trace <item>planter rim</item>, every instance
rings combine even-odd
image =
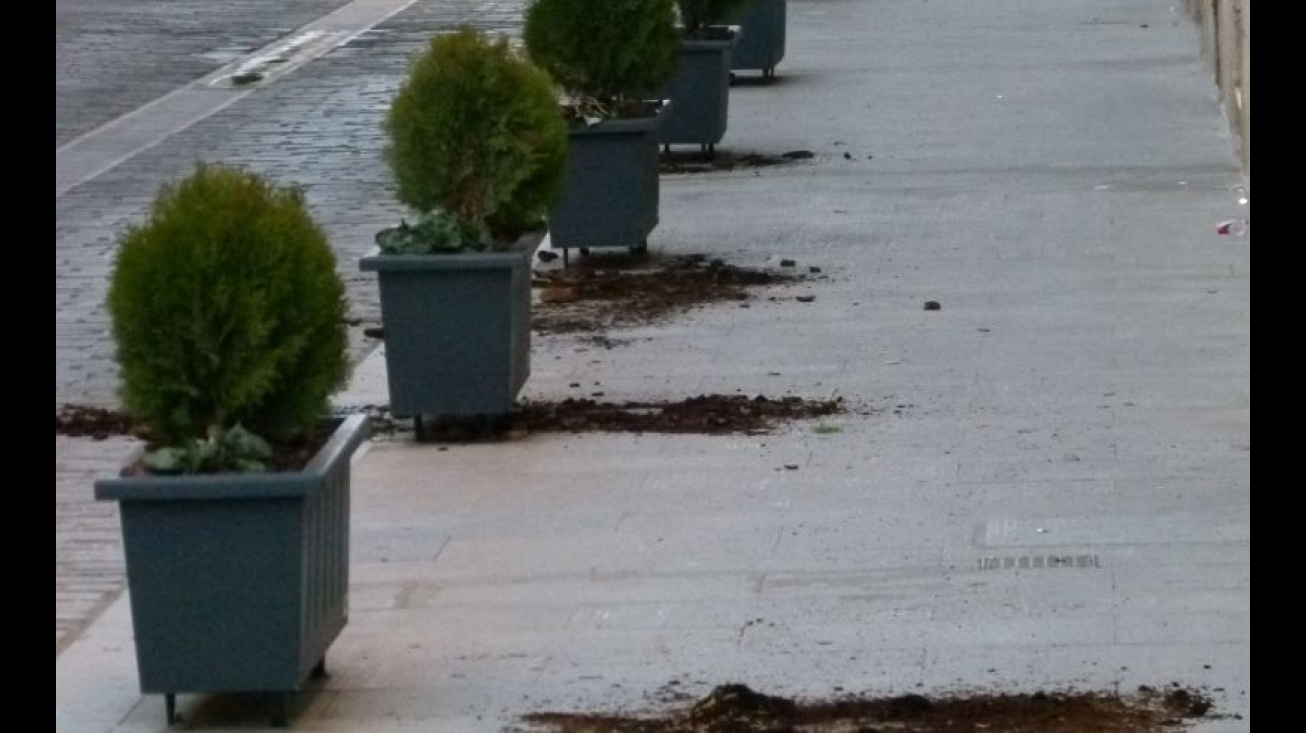
[[[681,41],[683,50],[692,52],[713,51],[718,51],[729,48],[733,48],[739,41],[743,34],[741,25],[713,26],[714,27],[726,27],[732,34],[729,39],[694,39],[682,37]]]
[[[361,271],[412,271],[489,269],[515,266],[518,262],[529,258],[545,236],[545,229],[523,234],[508,250],[499,251],[465,252],[450,254],[385,254],[376,246],[365,256],[361,258],[359,263]]]
[[[239,499],[258,497],[273,498],[304,496],[315,488],[333,465],[349,459],[369,434],[368,416],[359,414],[340,418],[327,418],[338,423],[332,435],[300,472],[235,473],[194,475],[162,475],[107,478],[95,481],[94,491],[96,500],[140,501],[145,500],[194,500]]]
[[[656,115],[650,117],[615,119],[606,119],[592,125],[584,127],[571,127],[568,132],[569,136],[577,136],[617,134],[642,133],[658,129],[666,118],[672,114],[672,99],[662,99]]]

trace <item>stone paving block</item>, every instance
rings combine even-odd
[[[1248,510],[1243,490],[1230,480],[1204,478],[1155,476],[1151,477],[1132,477],[1114,481],[1119,507],[1132,514],[1150,511],[1169,513],[1180,513],[1196,505],[1220,508],[1228,517],[1246,517]]]
[[[608,572],[594,571],[583,574],[553,575],[532,583],[507,583],[447,580],[413,580],[406,583],[413,588],[405,598],[405,604],[413,607],[430,606],[442,603],[459,604],[522,604],[537,600],[547,604],[569,603],[574,605],[612,603],[651,604],[663,602],[700,602],[706,600],[744,603],[756,598],[763,580],[761,573],[707,572],[680,574],[641,573],[626,571]]]

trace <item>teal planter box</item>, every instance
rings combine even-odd
[[[646,249],[648,237],[659,221],[659,177],[658,130],[679,112],[664,101],[655,117],[609,120],[569,131],[565,189],[549,214],[549,230],[552,248],[561,250],[622,247],[634,250]]]
[[[143,693],[164,693],[170,724],[174,718],[176,693],[297,691],[314,671],[324,672],[326,651],[347,622],[349,571],[350,458],[368,434],[365,415],[339,420],[329,441],[302,472],[128,477],[98,480],[95,485],[95,498],[119,502],[140,688]],[[284,695],[275,722],[284,724]]]
[[[729,40],[683,40],[680,65],[664,94],[673,103],[675,111],[661,128],[659,135],[661,143],[668,148],[673,144],[697,144],[707,153],[713,152],[714,147],[723,137],[728,125],[731,56],[733,48],[741,35],[736,31]]]
[[[377,272],[384,330],[386,365],[391,412],[396,416],[416,418],[419,433],[422,420],[485,418],[501,417],[509,413],[530,372],[531,289],[531,259],[543,236],[543,231],[524,236],[509,251],[421,255],[390,255],[376,251],[360,261],[361,270]]]
[[[741,12],[734,22],[741,28],[741,38],[731,54],[731,69],[736,70],[760,70],[766,79],[774,77],[775,68],[784,57],[786,46],[787,0],[751,0]]]

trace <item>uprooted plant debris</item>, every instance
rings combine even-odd
[[[912,694],[883,698],[840,696],[829,700],[799,701],[762,694],[740,684],[720,685],[691,706],[658,716],[551,712],[531,713],[522,718],[533,730],[557,733],[917,733],[1046,733],[1050,732],[1157,733],[1185,730],[1197,719],[1209,716],[1213,704],[1205,694],[1173,685],[1164,692],[1143,685],[1131,696],[1105,692],[1056,691],[1052,692],[959,694],[930,697]]]
[[[627,269],[620,263],[604,268],[600,259],[582,259],[578,266],[564,271],[537,274],[534,285],[541,289],[539,301],[534,308],[532,326],[539,333],[592,332],[659,322],[672,314],[715,302],[744,302],[750,299],[748,288],[791,284],[810,277],[803,273],[739,267],[700,255],[690,255],[671,258],[653,268]]]
[[[699,152],[663,152],[660,157],[660,174],[688,174],[762,168],[788,164],[814,157],[809,151],[793,151],[780,155],[772,155],[760,153],[735,153],[727,151],[716,151],[710,154]]]

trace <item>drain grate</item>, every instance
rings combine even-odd
[[[1060,568],[1101,568],[1099,557],[1093,553],[1084,555],[1037,555],[1015,556],[990,556],[979,559],[977,567],[981,570],[1037,569]]]

